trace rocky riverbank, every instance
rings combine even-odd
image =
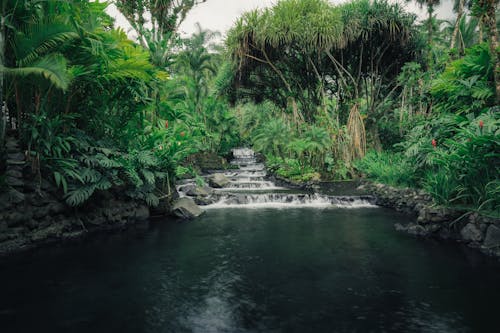
[[[440,239],[452,239],[478,249],[486,254],[500,257],[500,219],[491,218],[474,213],[439,206],[434,203],[430,195],[422,191],[408,188],[397,188],[382,184],[369,182],[365,182],[358,189],[372,193],[376,198],[376,205],[392,208],[416,216],[415,221],[407,224],[395,224],[396,229],[413,235],[425,237],[432,237]]]
[[[123,229],[131,225],[147,221],[150,215],[149,208],[145,205],[123,197],[118,193],[103,192],[82,207],[75,208],[65,204],[60,192],[54,185],[43,179],[37,181],[31,173],[31,168],[28,164],[15,139],[9,138],[6,143],[6,161],[3,184],[0,193],[0,256],[21,252],[49,244],[66,242],[82,238],[92,233],[106,231]]]
[[[146,206],[130,200],[121,200],[109,197],[102,197],[78,209],[67,206],[51,194],[44,191],[39,194],[35,193],[24,193],[22,200],[11,200],[8,193],[1,193],[0,198],[0,256],[21,252],[50,244],[67,242],[82,238],[92,233],[123,229],[131,225],[147,222],[149,215],[149,210]]]

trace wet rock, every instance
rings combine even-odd
[[[487,230],[483,245],[485,247],[489,249],[497,247],[500,247],[500,228],[494,225],[490,225]]]
[[[50,207],[49,205],[45,205],[34,209],[33,215],[35,219],[40,219],[50,214]]]
[[[21,179],[9,176],[8,175],[5,179],[6,184],[13,187],[20,187],[24,186],[24,182]]]
[[[479,242],[483,240],[483,235],[480,229],[476,224],[473,223],[469,223],[463,227],[460,232],[462,239],[468,242]]]
[[[396,230],[396,231],[405,232],[406,232],[408,228],[407,227],[407,226],[400,223],[396,223],[395,225],[394,223],[394,226]]]
[[[208,187],[203,187],[194,186],[190,187],[185,191],[186,195],[195,197],[202,196],[208,196],[214,191]]]
[[[195,197],[193,198],[196,204],[202,206],[204,206],[212,204],[215,202],[215,199],[210,197],[206,197],[200,196],[199,197]]]
[[[7,215],[6,220],[8,226],[11,227],[16,227],[28,222],[31,218],[31,216],[24,214],[20,212],[14,211]]]
[[[56,238],[60,236],[64,227],[63,225],[59,224],[55,224],[43,229],[36,230],[36,231],[32,233],[31,238],[32,242],[40,242],[45,241],[51,238]]]
[[[407,227],[406,232],[407,232],[412,235],[421,236],[426,236],[430,233],[422,226],[417,224],[412,224]]]
[[[7,161],[7,165],[12,166],[21,166],[25,165],[25,162],[22,160],[18,160],[8,159]]]
[[[196,204],[192,198],[184,197],[176,200],[173,205],[172,209],[172,213],[176,216],[185,219],[191,219],[199,216],[204,212]]]
[[[25,199],[25,195],[19,191],[15,189],[10,189],[8,193],[8,199],[11,203],[18,204],[24,201]]]
[[[17,237],[17,238],[3,242],[0,242],[0,255],[4,255],[16,252],[19,252],[30,248],[30,240],[23,237]]]
[[[71,231],[62,233],[61,238],[64,241],[70,241],[81,238],[83,236],[87,233],[86,232],[85,230],[77,230],[75,231]]]
[[[19,146],[17,142],[18,141],[12,140],[7,140],[5,146],[6,149],[8,153],[15,153],[19,151]]]
[[[22,178],[23,176],[22,172],[17,170],[7,170],[5,173],[6,176],[16,178]]]
[[[147,220],[150,216],[150,212],[148,207],[143,205],[135,209],[134,215],[136,220],[141,221]]]
[[[25,157],[24,154],[15,152],[17,153],[8,153],[7,158],[11,160],[22,161],[24,161]]]
[[[220,173],[216,173],[214,174],[213,174],[208,178],[210,186],[216,188],[222,188],[228,184],[229,184],[230,181],[224,174]]]

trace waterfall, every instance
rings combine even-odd
[[[267,173],[264,164],[260,162],[252,149],[246,148],[237,148],[232,150],[233,159],[230,163],[238,168],[224,171],[224,175],[229,182],[223,187],[211,189],[210,200],[199,201],[205,209],[231,208],[283,208],[306,207],[329,208],[352,208],[375,207],[374,198],[370,196],[334,196],[315,193],[306,193],[278,186],[267,178]],[[187,192],[195,186],[194,180],[187,180],[177,186],[180,195],[185,197]],[[205,178],[211,177],[208,174]]]

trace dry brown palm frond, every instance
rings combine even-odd
[[[362,158],[366,153],[366,133],[364,123],[360,113],[359,108],[356,103],[351,109],[349,115],[347,126],[347,131],[349,136],[351,140],[350,150],[349,155],[351,156],[351,160],[358,158]]]

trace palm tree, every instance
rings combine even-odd
[[[253,143],[256,150],[265,153],[271,153],[284,159],[284,151],[287,144],[291,141],[290,134],[290,130],[288,126],[284,123],[282,119],[278,118],[279,119],[273,119],[266,123],[256,131],[256,134],[253,138]]]
[[[454,10],[457,12],[457,16],[455,22],[451,40],[450,50],[454,50],[456,43],[457,37],[458,37],[461,20],[462,17],[464,12],[464,8],[465,0],[455,0],[454,6]]]
[[[22,1],[3,1],[3,9],[2,20],[4,24],[0,39],[3,44],[3,53],[0,49],[1,62],[0,66],[2,89],[4,84],[4,75],[11,78],[9,84],[14,88],[17,110],[17,125],[19,126],[24,116],[22,95],[27,96],[33,92],[35,101],[34,109],[39,109],[42,95],[47,92],[53,87],[57,89],[67,90],[71,79],[67,69],[67,60],[60,52],[60,46],[69,41],[79,37],[75,29],[68,21],[69,13],[64,11],[69,9],[64,1],[60,2],[61,7],[57,11],[52,7],[53,3],[44,3],[28,4]],[[23,82],[29,89],[19,89]],[[6,31],[7,17],[9,21],[9,31]],[[4,39],[7,34],[8,39],[6,44]],[[3,89],[0,96],[4,100]],[[19,18],[25,18],[24,22]],[[5,59],[7,53],[9,58]]]
[[[186,87],[190,87],[193,89],[188,89],[188,95],[194,103],[194,109],[198,114],[202,114],[203,100],[208,94],[209,84],[210,80],[214,77],[217,72],[217,67],[214,61],[214,56],[207,50],[207,44],[220,33],[202,29],[201,25],[197,23],[197,31],[191,38],[183,40],[186,48],[176,56],[176,62],[180,74],[184,75],[188,81]],[[203,115],[205,120],[206,125],[206,115]]]
[[[420,8],[427,7],[428,18],[426,23],[427,25],[427,44],[428,52],[427,56],[428,60],[428,66],[432,69],[433,62],[432,57],[433,35],[433,19],[435,7],[440,5],[440,0],[414,0],[419,6]],[[407,0],[409,2],[413,0]]]

